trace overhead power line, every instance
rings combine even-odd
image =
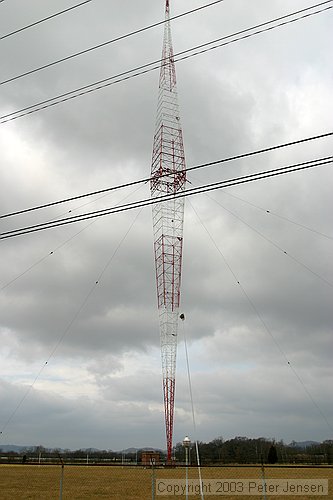
[[[127,211],[148,206],[170,200],[194,195],[242,184],[277,176],[333,163],[333,156],[318,159],[281,167],[274,169],[225,180],[185,190],[186,191],[161,196],[153,199],[149,198],[121,205],[65,218],[23,227],[0,233],[0,240],[61,226],[103,216]]]
[[[277,242],[272,239],[246,221],[241,217],[223,205],[217,200],[208,194],[207,193],[207,198],[213,201],[223,209],[223,210],[231,215],[258,235],[271,245],[290,259],[295,262],[304,269],[309,272],[316,277],[327,284],[331,287],[333,287],[333,283],[332,283],[311,268],[306,264],[286,250]]]
[[[31,384],[27,388],[25,392],[16,405],[5,422],[1,426],[0,435],[2,435],[9,424],[35,385],[42,373],[49,363],[70,331],[87,304],[96,289],[100,284],[103,277],[116,256],[121,247],[134,226],[141,212],[138,212],[131,223],[129,227],[115,248],[113,252],[102,269],[96,277],[94,283],[90,288],[78,308],[74,313],[71,319],[59,337],[47,358],[43,363],[37,374]]]
[[[107,41],[101,43],[88,48],[69,55],[54,61],[38,67],[2,81],[0,85],[3,85],[40,71],[53,66],[69,60],[82,55],[114,43],[130,37],[156,27],[165,23],[167,21],[163,20],[152,24],[135,30]],[[171,21],[181,18],[209,7],[210,7],[221,2],[225,0],[216,0],[216,1],[209,3],[194,9],[190,10],[178,15],[171,17],[170,20]]]
[[[328,132],[289,142],[283,143],[252,151],[209,162],[186,168],[186,172],[189,172],[203,168],[214,166],[233,161],[272,151],[321,139],[331,137],[333,136],[333,131]],[[88,197],[129,187],[135,185],[149,182],[152,177],[147,177],[141,179],[97,190],[67,198],[28,208],[16,211],[10,212],[6,214],[0,215],[0,219],[6,218],[38,210]]]
[[[62,103],[113,85],[142,75],[159,69],[163,59],[159,59],[112,76],[58,95],[52,98],[47,99],[4,115],[0,116],[0,124],[15,120],[22,117],[35,113]],[[255,26],[220,38],[188,49],[175,54],[174,61],[179,62],[196,56],[204,53],[257,35],[298,21],[315,15],[333,8],[333,6],[329,6],[316,11],[307,13],[293,19],[287,20],[275,25],[264,28],[251,33],[248,33],[233,39],[226,40],[235,36],[239,33],[245,33],[257,28]],[[276,21],[274,19],[261,24],[261,26],[267,25]],[[295,15],[295,12],[282,17],[287,18]],[[329,0],[330,4],[333,0]]]
[[[85,0],[85,1],[63,10],[51,15],[37,21],[25,26],[6,34],[2,36],[0,36],[0,40],[2,40],[19,33],[37,25],[68,12],[73,10],[84,5],[85,4],[89,3],[93,0]]]
[[[17,274],[12,278],[8,281],[0,284],[0,292],[10,286],[33,269],[40,264],[49,257],[53,256],[57,251],[63,248],[75,238],[81,234],[95,223],[98,219],[93,219],[86,225],[82,227],[68,238],[63,241],[58,245],[45,254],[40,258],[27,267],[22,271]],[[139,186],[130,193],[123,197],[119,202],[120,205],[122,203],[138,191],[142,189],[143,186]],[[74,211],[86,205],[94,203],[100,199],[108,196],[108,192],[96,199],[74,208]],[[64,214],[60,214],[56,217],[58,218],[73,212],[71,209]]]

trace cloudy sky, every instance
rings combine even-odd
[[[186,316],[184,328],[188,342],[197,424],[197,439],[206,441],[218,436],[263,436],[286,440],[325,440],[333,437],[332,402],[332,248],[332,170],[330,165],[187,199],[185,215],[182,309]],[[1,241],[0,278],[0,444],[12,444],[120,449],[132,446],[165,447],[158,326],[152,245],[151,208],[125,213]],[[333,23],[332,10],[178,63],[177,67],[178,89],[188,166],[331,131],[333,114],[331,38]],[[156,71],[16,120],[0,124],[0,214],[149,176],[158,82]],[[94,0],[78,9],[0,41],[2,81],[78,51],[163,19],[164,0]],[[35,103],[160,58],[163,30],[162,25],[139,35],[0,86],[0,112],[2,116]],[[226,0],[210,8],[175,21],[172,26],[175,53],[311,5],[306,0]],[[193,173],[188,179],[195,185],[326,156],[332,153],[331,137]],[[80,213],[150,196],[147,184],[1,221],[2,231],[66,215],[70,211]],[[13,0],[0,3],[0,28],[1,36],[74,4],[67,1]],[[180,441],[187,434],[194,438],[184,353],[183,328],[179,334],[174,442]],[[203,5],[203,0],[173,0],[174,15]]]

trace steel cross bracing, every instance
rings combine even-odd
[[[174,413],[175,381],[177,342],[182,262],[184,206],[184,198],[180,197],[153,205],[153,224],[155,264],[160,331],[164,404],[167,446],[167,460],[171,460]],[[185,158],[177,95],[175,66],[173,56],[172,40],[171,36],[169,0],[166,0],[166,17],[160,74],[158,103],[152,159],[151,174],[151,198],[157,198],[167,193],[178,193],[185,190],[186,176]]]

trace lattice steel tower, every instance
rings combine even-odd
[[[183,237],[184,197],[178,195],[184,191],[186,182],[185,159],[182,132],[179,114],[176,81],[176,74],[173,53],[170,22],[170,1],[166,0],[165,15],[165,26],[159,84],[159,92],[151,171],[151,197],[155,199],[162,196],[170,195],[169,200],[159,202],[153,205],[153,224],[155,263],[160,330],[164,404],[167,447],[167,460],[171,461],[174,414],[175,380],[181,280]]]

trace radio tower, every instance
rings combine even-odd
[[[182,133],[178,105],[175,68],[172,43],[170,21],[170,1],[166,0],[164,37],[160,72],[158,105],[153,148],[151,172],[151,197],[155,199],[167,195],[171,196],[167,200],[155,203],[152,210],[153,222],[155,265],[157,289],[157,299],[159,315],[164,404],[167,448],[167,461],[171,461],[174,416],[175,379],[181,279],[183,236],[184,204],[184,197],[178,195],[184,191],[186,181],[185,158]]]

